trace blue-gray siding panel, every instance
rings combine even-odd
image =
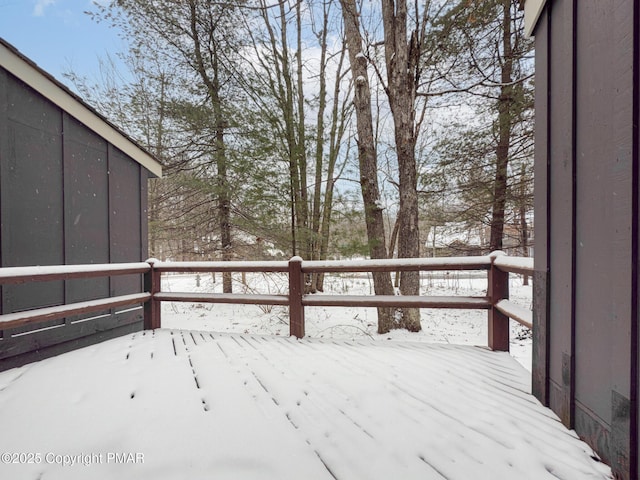
[[[140,224],[147,219],[140,209],[146,208],[147,172],[140,165],[32,90],[12,75],[0,68],[0,260],[3,266],[71,264],[139,261],[146,258],[146,228]],[[142,308],[122,313],[107,311],[95,318],[71,318],[0,331],[0,370],[142,328]],[[40,306],[74,302],[120,294],[142,291],[141,275],[125,278],[39,283],[30,285],[4,286],[0,291],[2,313],[34,308]]]

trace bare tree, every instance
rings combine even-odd
[[[416,18],[416,28],[408,38],[407,0],[382,0],[382,14],[384,30],[384,44],[387,79],[386,90],[393,118],[395,143],[398,168],[399,207],[398,212],[398,258],[420,257],[420,242],[418,218],[417,172],[416,168],[415,147],[419,128],[416,122],[415,101],[420,78],[420,70],[419,65],[423,32],[428,8],[424,9],[422,23]],[[400,292],[405,295],[419,295],[419,272],[402,272],[400,278]],[[412,331],[421,330],[419,309],[403,309],[399,326]]]
[[[367,59],[362,49],[363,42],[355,0],[341,0],[342,11],[349,54],[349,58],[354,85],[354,104],[357,127],[357,141],[361,189],[364,206],[369,248],[371,258],[384,259],[388,255],[386,245],[383,212],[381,206],[378,182],[378,175],[376,145],[374,140],[371,98],[367,67]],[[373,272],[374,290],[377,295],[393,295],[393,287],[389,273],[385,272]],[[378,333],[385,333],[397,327],[393,310],[388,308],[378,308]]]
[[[351,117],[352,110],[349,100],[349,89],[345,89],[345,74],[344,65],[346,53],[346,41],[343,40],[338,52],[333,53],[328,50],[328,39],[332,14],[332,9],[335,4],[332,0],[322,2],[322,10],[320,26],[311,25],[321,50],[318,76],[319,88],[316,126],[315,167],[311,222],[310,255],[312,260],[323,260],[327,258],[333,209],[333,199],[336,180],[339,175],[336,170],[341,151],[348,151],[350,147],[348,143],[343,149],[343,143],[347,126]],[[328,70],[330,56],[337,57],[334,74],[332,96],[328,98]],[[323,291],[324,274],[316,272],[311,279],[310,292]],[[332,107],[327,119],[325,114],[329,102]],[[326,140],[325,135],[327,127],[329,131]],[[346,162],[342,161],[342,169]]]
[[[245,91],[278,136],[279,150],[286,161],[289,177],[291,232],[290,251],[307,259],[323,259],[327,256],[335,184],[344,164],[343,145],[352,110],[348,100],[348,85],[344,78],[346,49],[344,42],[332,44],[331,25],[339,14],[333,0],[317,2],[282,2],[274,6],[261,2],[258,15],[263,29],[249,28],[253,49],[247,53],[246,65],[251,65],[251,71],[242,75]],[[322,290],[322,275],[313,275],[306,278],[306,289],[311,292]],[[315,42],[319,55],[315,54],[303,61],[307,49],[313,49]]]

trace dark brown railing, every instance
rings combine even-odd
[[[144,292],[133,294],[0,315],[0,330],[50,320],[124,306],[144,304],[144,329],[161,328],[161,302],[227,303],[289,306],[290,334],[299,338],[305,335],[305,306],[407,307],[426,308],[472,309],[488,309],[489,333],[488,344],[494,350],[509,351],[509,317],[530,328],[532,312],[509,301],[509,273],[528,275],[533,274],[533,260],[506,256],[499,252],[489,256],[348,261],[303,261],[299,256],[286,261],[244,262],[161,262],[151,259],[144,263],[92,265],[75,265],[44,267],[13,267],[0,269],[0,285],[121,275],[144,274]],[[321,295],[305,294],[304,281],[306,275],[312,273],[399,271],[487,271],[488,286],[486,297],[445,296],[353,295]],[[289,282],[288,295],[163,292],[161,288],[161,274],[193,272],[201,273],[226,272],[249,273],[287,273]]]
[[[0,285],[19,284],[60,280],[81,279],[148,273],[151,269],[150,265],[145,262],[133,263],[48,266],[12,267],[0,268]],[[64,318],[69,316],[102,311],[118,307],[136,305],[147,302],[151,297],[149,291],[145,292],[43,308],[0,315],[0,330],[22,326],[29,324]]]

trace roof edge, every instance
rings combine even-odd
[[[65,86],[26,57],[4,39],[0,38],[0,66],[29,86],[110,143],[122,151],[148,170],[157,177],[162,177],[162,165],[154,156],[139,145],[132,139]]]
[[[546,3],[546,0],[526,0],[525,5],[525,36],[529,38],[533,36],[533,32],[535,28],[541,13]]]

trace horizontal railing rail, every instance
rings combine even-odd
[[[513,257],[505,255],[500,252],[497,252],[493,254],[492,258],[494,258],[494,265],[502,271],[505,272],[523,275],[533,275],[534,271],[534,267],[533,258],[529,257]]]
[[[149,259],[148,261],[158,273],[175,273],[196,272],[203,273],[218,272],[275,273],[288,273],[289,261],[215,261],[193,262],[161,262],[155,259]]]
[[[531,310],[516,304],[506,299],[502,299],[496,303],[495,307],[502,313],[526,327],[530,329],[533,329],[532,318],[532,312]]]
[[[0,285],[136,274],[144,274],[144,290],[140,293],[81,302],[0,315],[0,330],[13,327],[129,305],[144,304],[144,329],[161,328],[161,302],[221,303],[289,306],[290,334],[299,338],[305,336],[304,307],[326,306],[388,307],[470,309],[488,309],[489,333],[489,347],[495,350],[509,350],[509,317],[531,329],[532,311],[509,301],[509,273],[528,275],[533,274],[533,259],[509,257],[499,252],[488,256],[346,261],[304,261],[298,256],[287,261],[235,262],[160,262],[152,258],[145,262],[114,264],[72,265],[41,267],[12,267],[0,269]],[[311,273],[376,272],[381,271],[486,271],[488,283],[487,295],[482,297],[444,296],[357,295],[319,295],[305,293],[304,277]],[[186,273],[204,273],[226,272],[267,273],[286,273],[288,277],[288,294],[241,294],[174,292],[161,291],[161,275],[165,273]]]
[[[335,306],[382,307],[432,308],[455,309],[488,309],[492,306],[488,297],[439,296],[415,296],[393,295],[304,295],[302,299],[303,306]]]
[[[424,258],[354,260],[303,261],[302,262],[302,273],[326,272],[363,272],[386,271],[392,272],[399,271],[431,271],[478,270],[488,270],[491,265],[491,256],[471,256],[467,257],[446,257]]]
[[[511,257],[499,254],[494,256],[494,266],[502,272],[518,274],[525,276],[532,276],[534,272],[533,258],[525,257]],[[533,328],[533,315],[531,309],[526,308],[511,302],[508,298],[509,296],[507,291],[507,295],[500,299],[495,304],[495,309],[526,327],[530,329]]]
[[[0,285],[23,284],[37,282],[92,278],[139,274],[145,274],[151,270],[151,266],[146,262],[131,263],[95,264],[46,266],[8,267],[0,268]],[[147,302],[152,297],[148,291],[134,294],[124,295],[35,309],[0,315],[0,330],[63,318],[74,315],[97,312],[125,306],[139,305]]]
[[[147,273],[150,269],[149,263],[145,262],[131,263],[92,264],[70,265],[42,266],[10,267],[0,268],[0,285],[7,284],[21,284],[35,282],[75,279],[80,278],[82,279],[89,278]]]
[[[33,323],[59,319],[74,315],[79,315],[87,313],[92,313],[125,306],[138,305],[147,302],[152,296],[148,293],[144,292],[142,293],[118,296],[101,299],[62,305],[0,315],[0,329],[18,327]]]

